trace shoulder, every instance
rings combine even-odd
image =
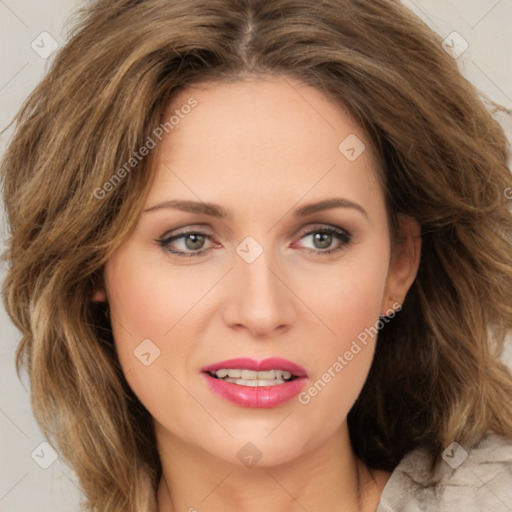
[[[434,475],[430,476],[428,470],[431,456],[425,448],[418,448],[408,453],[394,470],[384,489],[376,512],[429,512],[433,510],[440,512],[508,512],[512,511],[512,439],[499,436],[490,431],[468,450],[454,442],[443,453],[443,459],[436,469]]]

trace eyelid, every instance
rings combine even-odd
[[[322,231],[326,231],[330,230],[342,232],[343,233],[350,237],[352,236],[350,232],[347,229],[327,223],[312,223],[314,224],[309,224],[307,228],[304,228],[298,231],[297,236],[301,239],[304,235],[311,234],[311,232]]]
[[[199,233],[207,235],[213,238],[224,236],[229,236],[229,234],[225,234],[221,235],[218,229],[207,222],[202,223],[200,222],[196,223],[192,223],[182,223],[173,228],[166,231],[157,239],[161,240],[165,240],[179,235],[191,233]],[[223,233],[222,226],[220,231]]]
[[[178,235],[190,233],[203,232],[206,234],[211,234],[213,237],[213,232],[211,228],[207,225],[201,224],[184,224],[184,225],[176,227],[166,232],[161,236],[159,238],[160,240],[164,240],[172,237]]]

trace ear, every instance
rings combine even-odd
[[[390,260],[390,265],[383,298],[382,307],[382,315],[389,315],[391,310],[399,309],[398,305],[402,305],[409,289],[417,275],[420,261],[421,249],[421,229],[419,223],[411,217],[405,216],[399,216],[400,232],[398,239],[392,249]]]

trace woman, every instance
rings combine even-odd
[[[512,506],[507,485],[512,481],[512,376],[499,358],[512,321],[512,281],[509,149],[504,135],[435,35],[397,1],[335,0],[322,2],[225,0],[180,2],[114,0],[96,2],[82,12],[76,31],[17,117],[17,129],[2,164],[3,191],[11,230],[7,255],[10,266],[3,293],[8,313],[23,334],[16,363],[29,369],[35,417],[76,473],[84,490],[86,509],[99,512],[257,510],[462,510]]]

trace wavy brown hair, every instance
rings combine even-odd
[[[17,371],[25,367],[31,380],[33,412],[42,430],[76,472],[85,495],[84,507],[100,512],[155,511],[155,494],[161,471],[151,418],[125,381],[114,347],[107,306],[91,302],[94,291],[101,286],[103,265],[135,225],[152,181],[151,153],[130,170],[102,199],[95,194],[148,140],[174,95],[190,85],[268,75],[294,77],[323,91],[332,101],[349,109],[367,133],[383,167],[382,181],[392,227],[401,213],[417,219],[422,229],[421,267],[399,314],[381,330],[370,375],[347,419],[355,453],[371,468],[392,470],[407,452],[420,445],[427,445],[437,463],[442,450],[454,440],[469,447],[490,430],[512,439],[512,376],[499,357],[512,322],[512,216],[505,192],[512,184],[507,162],[510,151],[505,135],[471,84],[460,74],[456,63],[441,47],[441,38],[396,0],[113,0],[97,1],[78,12],[70,39],[57,53],[47,73],[15,116],[16,127],[1,166],[4,199],[10,231],[5,257],[10,265],[3,290],[6,310],[23,335],[16,354]]]

